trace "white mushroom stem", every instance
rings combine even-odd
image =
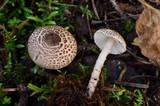
[[[104,45],[102,50],[98,57],[98,59],[96,61],[95,65],[93,69],[93,72],[92,72],[90,80],[87,88],[88,88],[89,91],[88,92],[90,98],[94,92],[96,87],[99,80],[99,75],[100,77],[101,70],[103,66],[107,56],[109,54],[112,47],[114,43],[114,40],[111,38],[107,38],[105,45]]]

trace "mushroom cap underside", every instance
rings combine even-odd
[[[71,63],[75,56],[76,56],[77,50],[77,45],[76,41],[70,32],[64,29],[63,27],[59,26],[47,26],[39,28],[32,33],[29,38],[28,43],[28,51],[29,55],[34,62],[39,66],[43,68],[50,69],[59,69],[64,67]]]
[[[126,51],[126,44],[122,36],[117,32],[113,30],[109,29],[99,29],[99,30],[95,32],[94,37],[95,42],[98,47],[102,50],[108,38],[113,39],[114,41],[114,45],[113,43],[112,47],[110,51],[110,54],[120,54]]]

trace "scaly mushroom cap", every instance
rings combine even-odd
[[[48,69],[59,69],[64,67],[71,63],[75,56],[76,56],[77,50],[77,45],[76,41],[70,32],[69,32],[60,26],[44,26],[46,27],[42,27],[34,31],[29,38],[28,43],[28,51],[31,58],[38,66]]]
[[[117,32],[113,30],[109,29],[99,29],[99,30],[95,32],[94,37],[95,42],[98,47],[102,50],[108,38],[110,38],[114,40],[115,42],[112,47],[110,53],[111,54],[120,54],[126,51],[126,44],[124,40],[121,35]]]

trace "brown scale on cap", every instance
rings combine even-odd
[[[46,27],[42,27],[34,31],[29,38],[28,43],[28,51],[31,58],[38,66],[48,69],[59,69],[64,67],[71,63],[75,56],[76,56],[77,50],[77,44],[74,38],[71,33],[66,30],[60,26],[44,26]]]

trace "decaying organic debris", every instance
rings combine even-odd
[[[154,65],[159,66],[160,66],[160,10],[157,9],[151,6],[145,2],[143,1],[145,0],[140,0],[143,5],[144,5],[144,9],[142,13],[140,15],[138,21],[137,19],[136,27],[136,31],[138,35],[138,37],[134,39],[134,44],[140,47],[142,54],[148,58]]]

